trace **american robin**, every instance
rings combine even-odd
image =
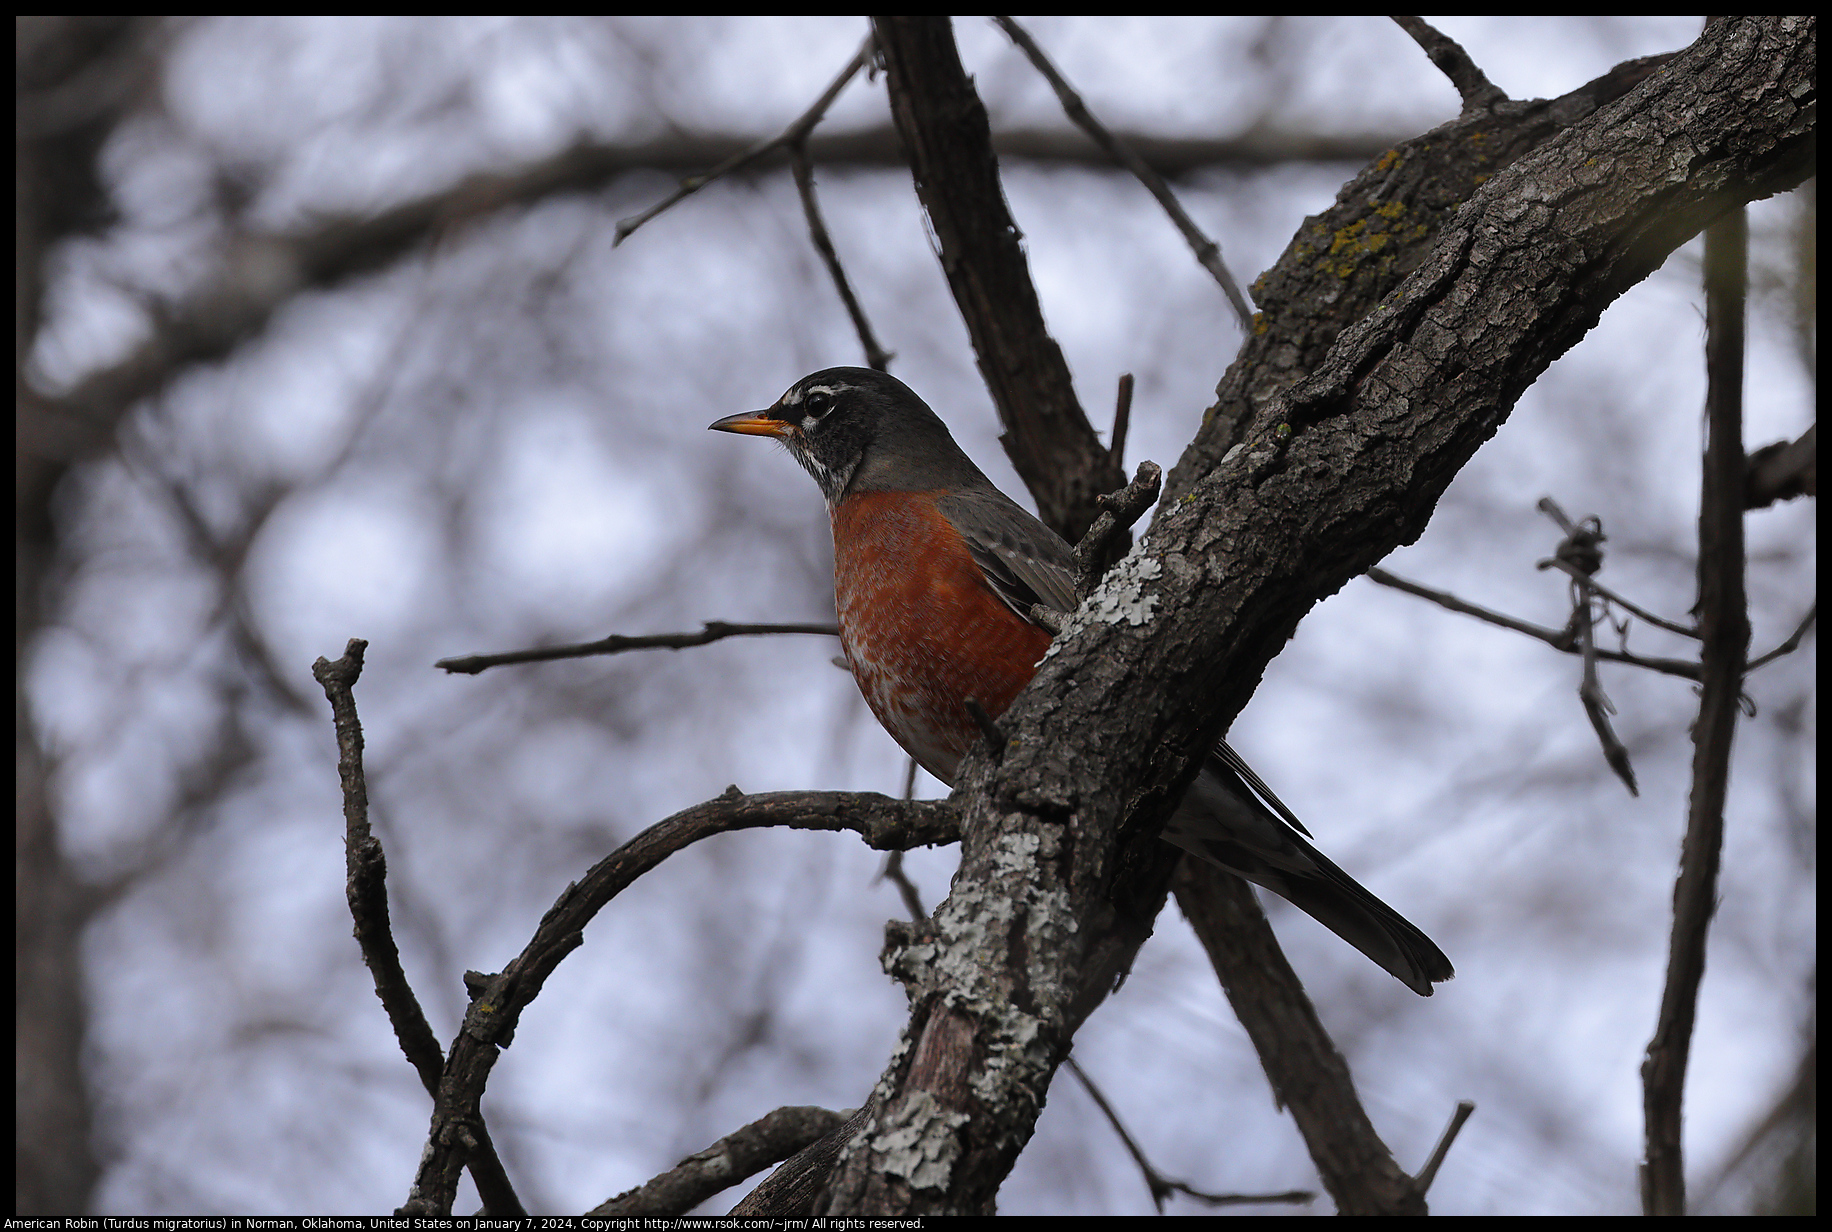
[[[793,384],[770,409],[721,418],[711,429],[776,438],[810,472],[825,494],[834,538],[836,607],[844,656],[872,712],[899,744],[936,778],[952,786],[959,762],[982,730],[965,704],[972,698],[996,719],[1032,677],[1053,636],[1029,616],[1036,603],[1066,614],[1078,607],[1072,549],[1065,541],[997,489],[957,445],[942,420],[905,384],[873,369],[842,367],[817,372]],[[1451,963],[1431,940],[1316,850],[1301,823],[1224,741],[1217,746],[1163,832],[1164,840],[1287,898],[1422,996],[1454,974]]]

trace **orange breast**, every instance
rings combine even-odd
[[[989,588],[958,530],[937,510],[932,493],[865,493],[848,497],[833,511],[836,604],[842,643],[858,684],[871,709],[890,734],[933,775],[951,785],[958,762],[980,732],[964,704],[972,696],[996,719],[1030,680],[1051,639],[1048,632],[1017,615]]]

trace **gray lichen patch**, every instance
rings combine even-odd
[[[1086,623],[1125,624],[1136,627],[1146,624],[1159,601],[1158,596],[1145,593],[1145,584],[1163,575],[1163,567],[1157,559],[1144,554],[1144,541],[1143,537],[1131,551],[1105,575],[1100,585],[1065,622],[1061,634],[1051,644],[1043,658],[1050,658]]]

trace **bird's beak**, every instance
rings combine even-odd
[[[770,411],[744,412],[722,418],[709,425],[709,429],[749,435],[761,435],[781,438],[791,426],[788,422],[773,416]]]

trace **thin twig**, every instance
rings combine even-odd
[[[700,632],[630,636],[612,635],[592,642],[454,657],[437,661],[434,666],[449,673],[476,674],[495,666],[612,654],[628,651],[660,648],[679,649],[705,645],[728,637],[781,634],[815,634],[837,636],[838,630],[835,625],[814,623],[753,624],[707,621]]]
[[[1251,331],[1253,309],[1222,258],[1219,246],[1194,223],[1160,175],[1131,148],[1101,124],[1028,33],[1009,17],[995,15],[993,19],[1026,55],[1054,89],[1067,116],[1093,138],[1115,161],[1134,175],[1159,202],[1192,249],[1199,263],[1214,277],[1231,304],[1243,331]]]
[[[1557,630],[1535,624],[1468,602],[1448,593],[1401,578],[1381,568],[1373,567],[1365,573],[1370,581],[1421,597],[1446,608],[1534,638],[1563,653],[1577,653],[1576,643],[1571,629]],[[1599,648],[1595,651],[1597,658],[1604,661],[1618,662],[1685,679],[1698,680],[1699,665],[1689,661],[1641,656]]]
[[[927,917],[921,894],[903,867],[903,850],[896,850],[889,854],[880,877],[891,881],[898,891],[904,906],[912,921],[919,922]],[[913,799],[916,774],[919,767],[915,757],[908,757],[904,786],[901,798],[905,800]]]
[[[1129,425],[1129,419],[1134,390],[1134,377],[1132,373],[1125,373],[1119,378],[1113,429],[1110,435],[1109,454],[1115,465],[1123,469],[1123,456]]]
[[[821,120],[832,103],[851,80],[871,59],[873,38],[869,33],[858,52],[810,108],[778,135],[764,140],[725,160],[703,174],[685,178],[677,190],[661,202],[638,215],[621,221],[616,226],[613,241],[613,248],[647,222],[712,182],[759,159],[776,149],[790,147],[805,141],[807,135]]]
[[[893,355],[880,345],[843,269],[821,213],[815,189],[813,169],[805,137],[789,144],[794,177],[812,241],[827,268],[858,335],[869,367],[887,372]]]
[[[1624,783],[1632,796],[1638,796],[1638,787],[1626,747],[1615,734],[1609,717],[1617,711],[1602,687],[1597,669],[1598,653],[1595,637],[1597,602],[1604,588],[1594,580],[1604,561],[1602,546],[1607,540],[1600,519],[1590,515],[1574,523],[1551,497],[1543,497],[1538,503],[1539,509],[1557,522],[1565,533],[1552,558],[1538,562],[1538,569],[1557,568],[1570,575],[1573,611],[1568,627],[1574,632],[1583,665],[1578,694],[1588,719],[1598,737],[1606,763]],[[1608,615],[1607,599],[1601,607],[1605,619]]]
[[[1428,1192],[1438,1170],[1464,1124],[1474,1112],[1476,1105],[1470,1100],[1459,1101],[1448,1124],[1423,1168],[1414,1179],[1421,1194]]]
[[[1603,689],[1597,671],[1598,654],[1594,636],[1594,622],[1589,590],[1591,584],[1589,578],[1579,578],[1572,583],[1576,596],[1573,619],[1576,623],[1583,668],[1578,694],[1586,714],[1599,740],[1606,763],[1621,779],[1633,797],[1638,797],[1638,785],[1627,750],[1615,733],[1608,717],[1616,712],[1616,708]]]
[[[1774,649],[1752,660],[1749,664],[1747,670],[1752,672],[1757,668],[1798,649],[1806,633],[1816,621],[1816,602],[1815,602],[1789,637]]]
[[[1681,624],[1665,619],[1630,601],[1594,579],[1583,574],[1578,566],[1554,557],[1537,562],[1536,568],[1561,570],[1577,580],[1584,580],[1597,594],[1655,626],[1685,637],[1697,639],[1700,635],[1696,627]]]
[[[1448,78],[1462,100],[1463,115],[1489,110],[1508,99],[1506,93],[1491,83],[1462,46],[1417,16],[1397,15],[1390,18],[1418,43],[1430,59]]]
[[[1007,742],[1007,737],[983,705],[977,698],[970,696],[964,699],[965,708],[980,730],[995,761],[1002,760]]]
[[[1156,464],[1148,460],[1141,462],[1133,480],[1123,489],[1097,497],[1096,502],[1101,511],[1075,548],[1077,595],[1085,596],[1093,591],[1112,562],[1115,542],[1128,531],[1157,499],[1161,490],[1162,471]]]
[[[331,705],[337,739],[346,828],[346,892],[360,949],[401,1048],[429,1094],[436,1099],[443,1071],[443,1053],[405,974],[389,922],[385,854],[369,823],[362,731],[352,692],[362,670],[367,641],[350,638],[344,656],[334,664],[321,656],[311,668]],[[524,1218],[526,1214],[479,1114],[467,1126],[473,1148],[467,1161],[487,1213],[500,1218]]]
[[[1198,1190],[1187,1183],[1166,1177],[1153,1166],[1102,1092],[1071,1055],[1063,1063],[1079,1081],[1105,1117],[1144,1176],[1155,1207],[1162,1215],[1166,1201],[1172,1194],[1180,1193],[1212,1206],[1259,1204],[1309,1204],[1315,1200],[1315,1192],[1299,1190],[1262,1194],[1219,1194]]]

